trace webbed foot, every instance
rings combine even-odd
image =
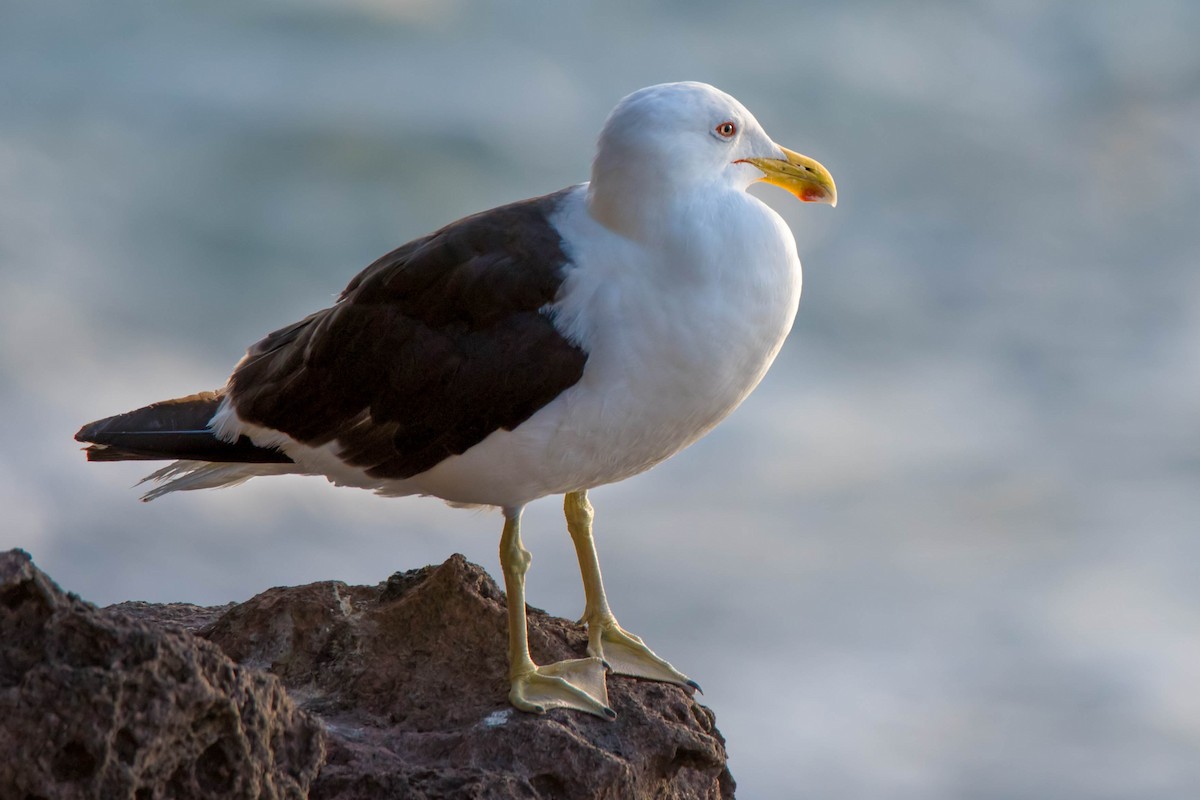
[[[580,621],[587,623],[589,636],[588,655],[603,660],[614,673],[676,684],[699,690],[699,685],[652,651],[639,636],[624,630],[610,614]]]
[[[542,666],[534,666],[512,677],[509,698],[513,706],[520,710],[535,713],[543,713],[550,708],[569,708],[593,714],[606,719],[615,719],[616,713],[609,707],[605,681],[605,664],[600,658],[584,658],[558,662]]]

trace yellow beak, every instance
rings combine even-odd
[[[764,174],[761,181],[780,187],[796,195],[801,201],[824,203],[836,206],[837,202],[836,186],[830,172],[816,160],[781,147],[787,159],[763,158],[740,159],[740,162],[748,163],[760,169]]]

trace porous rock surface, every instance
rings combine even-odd
[[[505,597],[485,571],[457,555],[440,565],[396,574],[378,586],[351,586],[335,581],[266,590],[243,604],[209,608],[177,604],[122,603],[106,612],[128,625],[157,627],[182,638],[192,633],[216,645],[246,673],[281,682],[296,705],[325,725],[324,760],[306,795],[319,800],[356,800],[398,798],[554,798],[652,798],[668,800],[733,798],[734,782],[726,767],[724,744],[710,711],[679,687],[609,675],[609,700],[619,717],[613,722],[573,711],[553,710],[542,716],[517,712],[507,704]],[[531,654],[539,664],[581,656],[587,636],[580,626],[529,608]],[[0,761],[8,761],[2,721],[0,717]]]
[[[238,667],[213,644],[182,631],[103,612],[58,588],[21,550],[0,553],[0,798],[16,800],[243,798],[252,799],[305,798],[325,754],[320,722],[296,708],[276,678],[260,671]]]

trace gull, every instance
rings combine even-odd
[[[270,334],[249,348],[223,388],[154,404],[85,425],[77,435],[91,461],[173,460],[146,479],[156,483],[144,500],[176,491],[230,486],[261,475],[304,474],[388,496],[428,495],[457,506],[497,508],[503,513],[500,559],[507,596],[510,702],[524,712],[566,707],[610,718],[605,670],[697,689],[698,685],[618,624],[604,592],[587,490],[640,474],[694,443],[737,407],[763,378],[793,324],[802,286],[795,239],[780,216],[745,189],[760,180],[784,188],[806,202],[837,204],[834,180],[819,162],[775,144],[748,110],[734,98],[705,83],[683,82],[646,87],[622,99],[602,127],[588,183],[468,216],[386,254],[353,278],[334,304]],[[532,500],[563,494],[566,526],[576,549],[585,593],[586,657],[538,666],[528,649],[524,578],[532,561],[520,535],[522,511]]]

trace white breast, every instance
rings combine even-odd
[[[598,225],[587,212],[583,186],[566,199],[555,221],[574,265],[554,306],[548,310],[559,329],[589,353],[582,379],[512,432],[498,431],[465,453],[382,492],[433,494],[455,503],[517,506],[543,496],[615,482],[646,470],[694,442],[732,411],[761,380],[792,325],[800,295],[801,275],[793,237],[783,221],[765,205],[740,190],[702,199],[703,206],[674,209],[676,221],[651,248],[625,239]]]

